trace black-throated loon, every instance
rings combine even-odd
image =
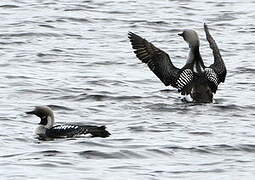
[[[131,32],[128,33],[130,41],[136,55],[142,62],[147,64],[154,73],[166,86],[170,85],[178,89],[179,93],[180,91],[182,95],[190,95],[194,102],[213,102],[213,93],[216,93],[217,88],[220,83],[225,81],[227,71],[219,50],[216,43],[213,38],[210,34],[208,28],[206,24],[204,24],[204,28],[206,37],[213,52],[214,59],[214,63],[208,67],[205,66],[199,51],[199,44],[200,46],[199,38],[197,34],[194,30],[185,30],[178,35],[182,36],[188,44],[190,49],[188,59],[185,65],[180,69],[175,67],[172,63],[170,58],[168,54],[156,47],[151,43],[139,36]]]
[[[42,138],[53,138],[68,137],[72,137],[87,134],[91,134],[93,138],[94,137],[107,137],[111,134],[106,130],[105,131],[105,126],[101,126],[83,125],[68,124],[60,125],[56,125],[54,126],[55,121],[53,112],[51,108],[47,106],[36,106],[34,110],[29,112],[25,112],[28,114],[33,114],[37,116],[41,119],[39,125],[35,131],[35,134]]]

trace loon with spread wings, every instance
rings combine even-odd
[[[198,34],[193,30],[185,30],[178,35],[182,36],[184,40],[188,43],[190,49],[188,59],[185,65],[180,69],[174,66],[168,54],[162,50],[156,47],[145,39],[129,31],[129,38],[135,53],[138,59],[147,64],[151,71],[167,86],[171,85],[172,87],[177,88],[179,92],[183,95],[190,95],[194,102],[213,102],[213,93],[216,93],[219,84],[224,82],[226,75],[227,71],[219,50],[217,45],[215,41],[209,32],[208,28],[206,24],[204,24],[204,28],[206,37],[213,52],[214,59],[214,63],[208,67],[205,66],[202,58],[200,54],[199,48],[200,44]]]

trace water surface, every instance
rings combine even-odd
[[[204,1],[200,0],[184,1],[180,0],[170,1],[138,1],[128,0],[116,1],[98,0],[78,1],[60,0],[32,0],[0,1],[0,95],[0,118],[1,122],[0,141],[0,179],[89,179],[93,180],[104,179],[149,179],[153,180],[162,179],[232,179],[254,179],[255,142],[254,119],[255,114],[254,81],[255,76],[254,59],[255,50],[254,1],[250,0],[240,1]],[[138,33],[169,54],[176,66],[180,67],[185,63],[188,48],[185,42],[176,34],[185,28],[191,28],[196,30],[201,38],[201,52],[206,64],[212,63],[212,53],[208,46],[203,29],[204,21],[208,24],[211,33],[217,42],[228,69],[226,82],[220,86],[215,98],[215,103],[197,105],[182,102],[176,90],[164,86],[150,70],[135,57],[127,37],[128,31]],[[59,139],[52,141],[40,141],[33,136],[33,132],[39,121],[36,117],[27,116],[24,112],[32,109],[36,105],[50,105],[54,110],[57,122],[80,122],[97,125],[105,125],[112,134],[109,138],[82,138]]]

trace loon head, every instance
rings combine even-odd
[[[39,124],[44,127],[48,129],[53,127],[54,123],[54,116],[53,112],[51,108],[47,106],[36,106],[34,110],[33,111],[25,112],[28,114],[33,114],[39,117],[41,120]]]
[[[181,34],[180,32],[178,35],[183,37],[183,38],[188,44],[190,48],[194,47],[198,47],[200,44],[198,34],[193,30],[188,29],[184,30]]]

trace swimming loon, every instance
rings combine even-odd
[[[106,130],[105,131],[105,126],[101,126],[83,125],[68,124],[60,125],[56,125],[54,126],[55,121],[53,112],[51,108],[47,106],[36,106],[34,110],[29,112],[25,112],[28,114],[33,114],[39,117],[41,120],[35,132],[39,137],[44,138],[51,138],[68,137],[72,137],[87,134],[91,134],[93,138],[94,137],[107,137],[111,134]]]
[[[224,82],[226,75],[227,71],[216,42],[210,34],[208,28],[206,24],[204,24],[204,30],[211,49],[212,49],[214,58],[214,63],[208,67],[205,66],[202,58],[200,54],[199,49],[200,44],[198,34],[193,30],[185,30],[178,35],[183,37],[183,38],[188,44],[190,49],[188,58],[186,64],[180,69],[175,67],[172,63],[170,58],[168,54],[156,47],[151,43],[139,36],[131,32],[128,33],[130,41],[136,55],[142,62],[147,64],[154,73],[166,86],[170,85],[178,89],[179,93],[180,91],[182,95],[190,95],[194,102],[208,103],[213,101],[213,93],[216,93],[219,84]]]

